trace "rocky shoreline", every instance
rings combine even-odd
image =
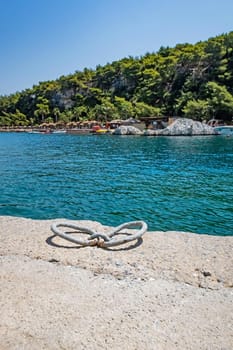
[[[177,118],[173,123],[162,129],[157,129],[149,128],[143,131],[139,130],[136,126],[121,126],[116,129],[112,134],[119,135],[132,135],[155,136],[193,136],[216,135],[218,134],[213,127],[209,126],[204,123],[190,119],[184,118]]]
[[[103,249],[95,247],[80,247],[53,235],[50,229],[51,222],[10,217],[0,217],[1,247],[1,298],[0,349],[152,349],[233,349],[233,237],[220,237],[178,232],[146,232],[141,241],[109,249]],[[108,232],[110,228],[93,221],[82,221],[78,224],[103,232]]]
[[[108,129],[102,130],[106,133],[116,135],[130,135],[153,136],[193,136],[214,135],[218,134],[213,127],[201,122],[190,119],[184,118],[177,118],[173,123],[162,129],[158,129],[150,128],[142,130],[141,128],[137,127],[137,124],[133,125],[122,125],[114,129]],[[39,133],[43,133],[47,134],[52,133],[59,133],[59,129],[57,130],[51,130],[48,128],[38,129],[18,128],[2,129],[0,127],[0,132],[20,132]],[[60,130],[60,134],[64,132],[70,134],[87,134],[94,133],[93,129],[83,128],[78,128],[70,129],[64,128],[66,129]]]

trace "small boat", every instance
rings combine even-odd
[[[60,130],[53,130],[52,133],[55,134],[63,134],[67,132],[66,130],[62,129]]]
[[[225,126],[218,126],[214,127],[215,133],[216,131],[218,135],[232,136],[233,134],[233,125],[227,125]]]
[[[42,132],[38,131],[32,131],[34,130],[30,131],[27,131],[27,133],[34,134],[40,134]]]
[[[104,134],[109,132],[109,130],[107,129],[97,129],[95,132],[95,133],[100,134]]]
[[[52,133],[48,130],[30,130],[32,131],[27,131],[27,133],[34,134],[48,134]]]

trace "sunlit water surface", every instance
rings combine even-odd
[[[220,235],[233,235],[232,219],[233,215],[233,137],[219,136],[197,137],[146,137],[99,135],[48,135],[21,133],[0,133],[0,170],[1,180],[0,203],[0,215],[6,215],[42,219],[62,218],[80,220],[95,220],[107,225],[115,226],[127,221],[142,220],[147,222],[150,230],[175,230]]]

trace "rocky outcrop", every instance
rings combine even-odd
[[[190,119],[184,118],[178,118],[170,125],[163,129],[156,130],[148,129],[143,132],[137,128],[133,126],[129,125],[122,125],[114,130],[112,134],[117,135],[134,135],[157,136],[186,136],[209,135],[216,135],[216,131],[211,127],[204,123]]]
[[[158,131],[160,130],[150,129],[146,129],[143,134],[145,136],[158,136]]]
[[[53,103],[61,108],[67,109],[72,108],[74,107],[75,103],[75,102],[73,99],[76,93],[75,89],[65,89],[62,91],[57,91],[53,93],[52,98],[51,98]]]
[[[141,135],[143,134],[142,131],[141,131],[137,128],[133,126],[123,126],[123,125],[119,127],[114,130],[112,134],[115,135]]]
[[[191,119],[183,118],[178,118],[170,125],[164,129],[160,130],[146,130],[144,134],[144,135],[149,136],[187,136],[206,135],[215,135],[216,133],[213,128],[205,124],[198,121],[195,121]]]

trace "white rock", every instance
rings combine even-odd
[[[164,129],[160,130],[158,130],[156,134],[159,136],[182,136],[203,135],[212,135],[216,134],[216,133],[213,128],[205,124],[198,121],[195,121],[191,119],[183,118],[178,118],[170,125]]]
[[[122,126],[124,125],[121,126],[114,130],[112,134],[117,135],[142,135],[142,131],[141,131],[137,128],[133,126]]]

